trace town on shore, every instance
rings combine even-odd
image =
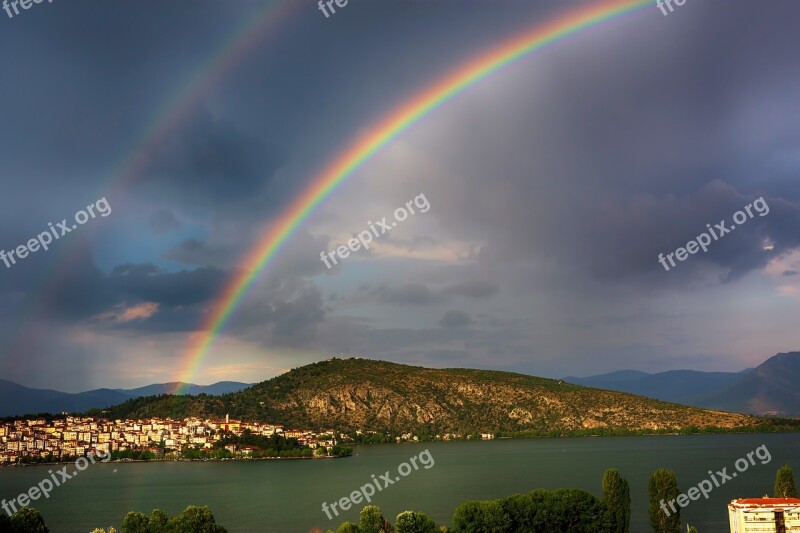
[[[181,420],[154,418],[143,420],[113,420],[91,417],[65,416],[51,420],[40,418],[0,422],[0,465],[45,462],[62,462],[92,454],[110,455],[114,459],[128,460],[145,459],[205,459],[283,457],[331,457],[348,455],[351,449],[344,445],[352,442],[352,437],[332,429],[320,432],[309,430],[286,429],[281,425],[231,420],[227,415],[224,421],[192,417]]]

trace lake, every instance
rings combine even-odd
[[[357,521],[360,506],[328,521],[321,503],[339,500],[389,470],[394,478],[400,464],[427,448],[435,461],[433,468],[416,470],[376,494],[373,500],[393,523],[397,513],[409,509],[424,511],[439,523],[449,524],[455,507],[467,499],[491,499],[540,488],[579,487],[599,496],[601,478],[605,468],[616,467],[630,483],[633,512],[631,531],[635,533],[651,531],[647,516],[647,483],[649,474],[661,465],[675,471],[682,493],[708,477],[708,470],[735,472],[734,462],[759,446],[766,445],[773,459],[767,464],[756,464],[712,492],[708,500],[692,501],[681,516],[704,533],[728,531],[726,504],[735,497],[757,497],[772,492],[776,468],[789,463],[800,476],[800,434],[796,433],[763,434],[581,438],[418,443],[356,447],[353,458],[319,460],[220,462],[113,463],[92,465],[53,491],[48,499],[34,502],[53,533],[86,533],[95,527],[119,526],[128,510],[149,512],[159,507],[172,516],[188,505],[208,505],[220,524],[232,532],[309,532],[313,527],[335,530],[343,520]],[[0,467],[0,499],[12,499],[62,466]]]

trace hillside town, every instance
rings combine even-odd
[[[211,451],[220,439],[247,435],[271,438],[296,439],[298,445],[313,450],[312,456],[327,455],[329,450],[337,445],[350,440],[346,434],[335,435],[334,429],[319,433],[308,430],[284,429],[282,425],[265,424],[232,420],[228,416],[223,420],[188,418],[181,420],[154,418],[143,420],[111,420],[99,418],[67,416],[56,420],[34,419],[0,422],[0,466],[29,461],[61,461],[90,454],[103,454],[131,451],[151,452],[153,457],[179,459],[191,451],[203,450]],[[234,457],[249,457],[256,451],[254,447],[228,444],[223,447]]]

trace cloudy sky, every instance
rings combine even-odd
[[[554,377],[633,369],[741,370],[781,351],[799,350],[800,276],[800,62],[796,24],[800,8],[794,0],[693,0],[666,17],[654,6],[582,32],[502,70],[451,100],[395,139],[335,191],[290,238],[235,311],[192,380],[204,384],[222,380],[259,381],[298,366],[342,353],[434,367],[479,367]],[[263,11],[264,1],[149,0],[102,2],[53,0],[9,18],[0,10],[0,185],[0,249],[11,250],[105,196],[112,214],[95,217],[42,250],[0,270],[0,377],[31,386],[76,391],[99,387],[131,387],[183,378],[181,362],[223,288],[242,269],[243,257],[326,165],[391,111],[439,78],[507,38],[590,3],[570,0],[352,0],[327,20],[312,0],[277,2],[271,26],[217,69],[210,68],[241,28]],[[431,209],[414,215],[328,271],[319,253],[336,247],[422,193]],[[657,255],[669,253],[761,196],[770,209],[666,272]],[[135,171],[120,179],[130,157],[136,158]]]

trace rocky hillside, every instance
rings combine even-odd
[[[711,426],[729,428],[752,426],[760,422],[757,418],[672,404],[619,392],[594,389],[559,381],[505,372],[464,369],[431,369],[364,359],[335,359],[301,367],[237,393],[215,396],[162,396],[133,399],[103,412],[113,418],[143,418],[153,416],[180,418],[189,416],[222,417],[226,414],[243,419],[275,422],[294,427],[389,430],[394,432],[424,428],[439,432],[508,431],[570,431],[596,428],[646,430]]]

